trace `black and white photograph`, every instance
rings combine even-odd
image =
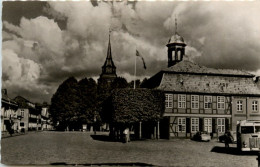
[[[90,0],[88,1],[3,1],[2,8],[1,81],[1,166],[137,166],[174,167],[199,166],[208,167],[260,167],[260,18],[260,1],[184,1]]]

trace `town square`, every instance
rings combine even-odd
[[[1,163],[5,165],[62,166],[215,166],[260,166],[260,58],[260,41],[259,2],[228,2],[134,1],[122,0],[100,1],[92,0],[90,1],[65,2],[59,1],[6,1],[2,3],[2,55],[1,110]]]
[[[218,167],[225,166],[235,167],[239,166],[243,167],[254,166],[258,166],[257,157],[257,153],[246,153],[240,154],[236,152],[236,145],[231,143],[230,148],[226,149],[223,143],[213,140],[209,142],[199,142],[188,139],[179,139],[167,140],[163,139],[157,140],[142,140],[132,141],[127,144],[120,142],[107,141],[104,136],[108,136],[108,133],[104,132],[97,132],[97,138],[93,137],[94,133],[84,132],[37,132],[39,133],[34,133],[2,139],[2,153],[1,162],[7,165],[26,165],[53,166],[57,165],[62,166],[67,165],[74,166],[78,165],[79,166],[214,166]]]

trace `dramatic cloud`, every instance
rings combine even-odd
[[[11,96],[21,95],[40,102],[49,101],[52,95],[63,80],[70,76],[74,76],[78,78],[89,77],[98,78],[106,56],[109,30],[111,31],[111,40],[113,60],[117,68],[117,74],[130,80],[134,79],[134,69],[136,48],[144,58],[147,66],[146,71],[143,67],[142,60],[137,57],[137,79],[142,79],[153,75],[163,68],[167,67],[167,49],[166,45],[169,39],[175,32],[175,18],[178,25],[177,31],[184,39],[187,45],[185,59],[196,62],[209,67],[243,69],[259,75],[260,67],[260,39],[259,19],[260,13],[258,9],[259,2],[133,2],[124,2],[115,3],[105,2],[92,3],[88,2],[43,2],[41,10],[31,15],[19,12],[20,17],[16,16],[14,21],[8,17],[3,17],[3,72],[2,85],[9,90]],[[8,12],[16,13],[11,10],[5,10],[4,16],[8,16]],[[3,5],[4,9],[8,7],[8,2]],[[37,2],[37,9],[42,4]],[[32,5],[27,11],[31,10]],[[20,18],[18,23],[17,18]]]

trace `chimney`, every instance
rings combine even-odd
[[[256,83],[258,88],[260,89],[260,83],[259,76],[255,76],[254,79],[255,84]]]
[[[2,95],[7,95],[7,89],[2,89]]]

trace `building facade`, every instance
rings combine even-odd
[[[49,112],[49,106],[45,105],[46,106],[42,106],[41,115],[41,130],[52,130],[52,126],[50,121]]]
[[[217,69],[205,67],[184,59],[185,57],[185,43],[183,37],[175,33],[170,39],[167,45],[168,49],[168,68],[162,70],[150,78],[144,87],[162,90],[165,92],[165,107],[164,118],[161,124],[161,137],[165,138],[178,137],[190,137],[198,131],[207,131],[213,136],[217,136],[222,134],[228,130],[236,130],[237,121],[242,120],[260,120],[260,113],[259,109],[260,97],[260,87],[259,78],[254,75],[242,70],[221,69]]]
[[[21,118],[18,112],[17,113],[18,105],[15,101],[14,101],[8,97],[7,93],[7,89],[2,89],[1,107],[1,132],[6,132],[12,130],[17,131],[18,129],[19,123]]]
[[[21,122],[20,120],[19,130],[24,131],[37,130],[41,130],[41,107],[36,106],[36,105],[23,97],[19,96],[17,96],[14,100],[16,101],[19,107],[17,111],[21,116]]]

